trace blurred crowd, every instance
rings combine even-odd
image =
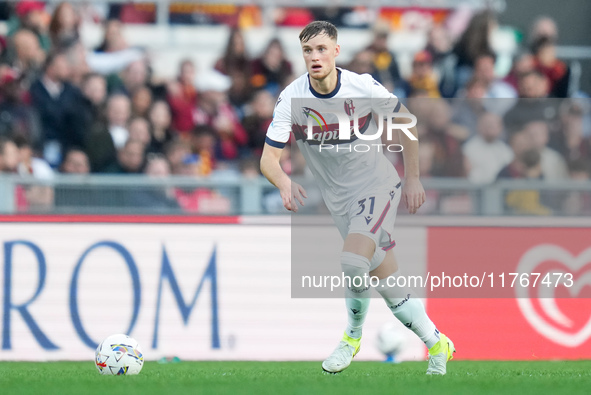
[[[116,19],[103,20],[104,40],[97,48],[85,48],[80,38],[80,26],[89,16],[79,4],[63,2],[51,8],[38,0],[10,3],[7,37],[0,37],[0,171],[48,180],[56,173],[145,174],[154,178],[175,175],[207,177],[226,171],[250,177],[258,176],[258,163],[278,93],[295,78],[280,41],[272,38],[259,58],[250,57],[241,29],[232,28],[226,48],[212,70],[199,70],[189,58],[178,65],[178,77],[168,80],[154,74],[145,52],[128,44],[123,36],[121,22]],[[533,25],[508,74],[501,79],[495,72],[496,56],[491,44],[491,36],[498,23],[493,11],[475,13],[462,32],[443,23],[431,28],[426,47],[414,55],[410,75],[402,76],[396,55],[388,49],[389,28],[376,24],[373,41],[342,68],[371,75],[408,104],[409,109],[419,120],[421,176],[426,177],[463,177],[480,184],[491,183],[500,178],[542,179],[546,180],[589,179],[591,152],[588,100],[577,98],[585,93],[572,91],[572,69],[555,55],[558,29],[551,17],[539,18]],[[182,208],[186,211],[200,211],[199,206],[227,210],[228,204],[212,190],[169,190],[157,196],[136,196],[133,202]],[[46,188],[23,190],[22,205],[45,205],[60,199]],[[506,197],[516,210],[526,206],[543,213],[544,204],[531,202],[532,196]],[[290,152],[285,149],[284,169],[291,173]],[[391,158],[402,172],[400,157]]]

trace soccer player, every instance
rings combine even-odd
[[[335,67],[335,59],[340,53],[336,27],[328,22],[315,21],[305,27],[299,36],[307,72],[285,88],[278,98],[272,123],[269,127],[261,160],[261,170],[267,179],[278,188],[286,209],[296,213],[307,196],[303,187],[291,181],[280,165],[280,155],[292,132],[321,191],[325,202],[344,240],[341,256],[341,269],[347,282],[345,290],[348,324],[342,339],[332,354],[323,362],[322,367],[326,372],[337,373],[348,367],[360,347],[362,328],[368,310],[370,288],[363,282],[354,280],[375,276],[380,280],[377,289],[396,318],[421,338],[429,350],[428,374],[445,374],[447,361],[451,359],[456,349],[450,339],[438,331],[428,316],[420,300],[409,296],[401,297],[400,292],[390,287],[387,280],[398,269],[392,250],[395,244],[391,239],[396,212],[400,199],[404,200],[410,213],[414,214],[425,201],[425,193],[419,178],[417,130],[409,127],[408,135],[401,133],[405,174],[404,186],[395,170],[378,146],[360,145],[367,141],[353,135],[347,140],[340,140],[338,132],[339,120],[333,111],[338,108],[345,110],[349,116],[356,113],[359,132],[367,136],[375,135],[379,129],[372,119],[372,113],[384,114],[409,113],[397,98],[367,74],[361,75]],[[324,121],[308,131],[309,116]],[[368,146],[373,149],[365,152]]]

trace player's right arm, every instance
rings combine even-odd
[[[289,104],[280,97],[274,109],[273,120],[267,131],[267,135],[260,163],[260,168],[263,175],[275,186],[279,189],[283,204],[286,209],[295,212],[298,210],[296,199],[302,206],[304,205],[303,198],[307,197],[306,193],[303,187],[296,183],[292,182],[288,175],[281,168],[280,161],[282,152],[290,136],[291,128],[291,118]]]
[[[295,202],[297,200],[303,207],[304,203],[303,200],[307,195],[303,187],[296,183],[291,181],[289,177],[282,169],[280,165],[280,160],[283,149],[274,147],[266,143],[265,144],[260,164],[262,174],[274,185],[278,188],[285,208],[290,211],[297,212],[298,208]]]

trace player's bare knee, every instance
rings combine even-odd
[[[386,252],[380,249],[384,254],[378,254],[377,250],[372,261],[370,276],[376,277],[381,280],[388,277],[392,275],[398,271],[398,265],[392,250]],[[378,261],[381,263],[376,264]]]
[[[373,258],[374,254],[376,250],[376,244],[374,240],[367,236],[359,233],[351,233],[346,236],[343,248],[343,252],[347,252],[359,255],[364,257],[370,262]]]

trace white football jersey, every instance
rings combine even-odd
[[[356,204],[357,197],[368,192],[390,189],[399,183],[400,179],[394,167],[385,156],[381,139],[365,140],[358,138],[353,132],[354,119],[357,118],[359,132],[365,136],[372,136],[379,131],[372,117],[374,113],[386,116],[398,111],[400,107],[399,100],[368,74],[360,75],[337,67],[338,82],[334,91],[326,95],[314,91],[310,84],[308,74],[304,74],[286,87],[280,95],[276,104],[272,122],[267,131],[266,143],[274,147],[283,148],[293,133],[299,148],[302,152],[324,198],[327,207],[333,215],[345,215],[352,204]],[[346,140],[340,139],[339,120],[337,113],[348,116],[351,139]],[[312,125],[312,132],[308,133],[308,125]]]

